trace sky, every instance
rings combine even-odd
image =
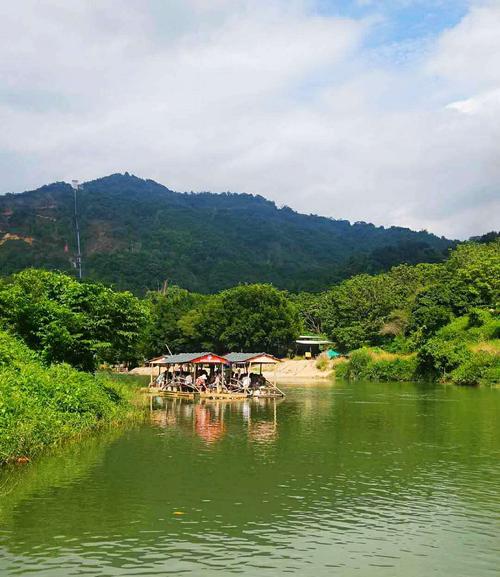
[[[176,191],[231,191],[257,193],[299,211],[338,218],[423,229],[452,238],[464,238],[500,228],[500,0],[104,0],[21,0],[0,3],[0,193],[28,190],[54,181],[89,180],[121,171],[156,180]]]

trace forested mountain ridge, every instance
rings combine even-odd
[[[261,196],[232,193],[177,193],[151,180],[144,180],[126,173],[116,174],[83,184],[78,194],[79,216],[85,277],[114,284],[118,288],[140,293],[156,288],[166,280],[195,291],[209,293],[244,282],[270,282],[281,288],[293,290],[319,290],[360,272],[378,272],[400,263],[437,262],[443,260],[455,242],[425,232],[396,227],[385,228],[362,222],[352,224],[348,221],[298,213],[287,207],[281,208]],[[66,183],[54,183],[29,192],[0,196],[0,272],[5,275],[30,266],[67,271],[72,270],[75,247],[72,188]]]

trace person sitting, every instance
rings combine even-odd
[[[242,379],[241,382],[243,389],[246,392],[251,385],[251,379],[249,375],[248,374],[244,374]]]
[[[205,391],[206,390],[206,386],[207,380],[208,379],[207,374],[204,372],[198,376],[196,380],[196,384],[200,389],[201,390]]]
[[[155,380],[155,386],[161,388],[165,381],[165,372],[164,372],[160,374],[159,374]]]
[[[221,374],[218,372],[216,372],[214,378],[213,385],[216,391],[219,393],[222,391],[222,381]]]

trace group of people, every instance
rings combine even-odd
[[[164,370],[156,379],[155,384],[162,390],[170,390],[173,386],[177,387],[181,390],[185,389],[191,391],[192,389],[193,379],[191,373],[179,370],[178,371]]]
[[[208,390],[216,390],[219,392],[223,389],[223,379],[221,373],[217,370],[210,376],[204,369],[197,377],[195,382],[196,388],[202,392],[206,392]]]
[[[266,386],[266,380],[264,376],[260,374],[253,373],[235,372],[234,378],[237,383],[240,383],[242,388],[246,391],[254,389],[258,389],[262,386]]]
[[[204,369],[194,377],[192,373],[181,370],[171,370],[167,369],[156,378],[155,385],[162,390],[190,392],[208,392],[212,391],[221,392],[244,392],[250,394],[254,394],[258,392],[260,388],[266,386],[266,379],[260,374],[250,373],[238,370],[233,373],[231,379],[227,375],[225,379],[220,370],[216,370],[209,373]]]

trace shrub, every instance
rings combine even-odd
[[[478,385],[482,384],[489,385],[500,384],[500,357],[483,352],[479,352],[474,354],[462,364],[454,370],[450,375],[452,382],[461,385]]]
[[[416,357],[412,356],[413,357],[400,357],[393,359],[383,359],[372,362],[370,378],[382,381],[412,381],[416,379],[418,365]]]
[[[415,355],[409,356],[402,356],[390,355],[381,350],[373,349],[360,349],[351,353],[348,363],[347,361],[336,366],[336,374],[337,378],[350,379],[377,380],[382,381],[414,381],[417,377],[417,373],[418,363]]]
[[[357,378],[361,377],[367,373],[367,370],[372,361],[369,351],[365,347],[352,352],[349,357],[349,368],[350,378]]]
[[[315,365],[318,370],[322,371],[326,371],[329,367],[329,361],[326,355],[320,355],[317,359]]]
[[[384,346],[385,350],[392,353],[407,354],[413,351],[413,344],[410,339],[406,338],[401,335],[397,335],[391,342]]]
[[[469,359],[471,355],[466,343],[462,340],[448,341],[435,337],[426,342],[419,351],[418,356],[419,367],[422,372],[436,373],[444,377]]]
[[[335,365],[335,377],[341,379],[348,380],[350,377],[350,365],[349,361],[344,361]]]
[[[130,393],[126,387],[101,376],[95,376],[78,371],[67,364],[43,366],[27,347],[8,334],[0,332],[0,463],[17,457],[35,455],[44,447],[57,444],[68,438],[74,437],[105,424],[123,419],[131,415]]]

